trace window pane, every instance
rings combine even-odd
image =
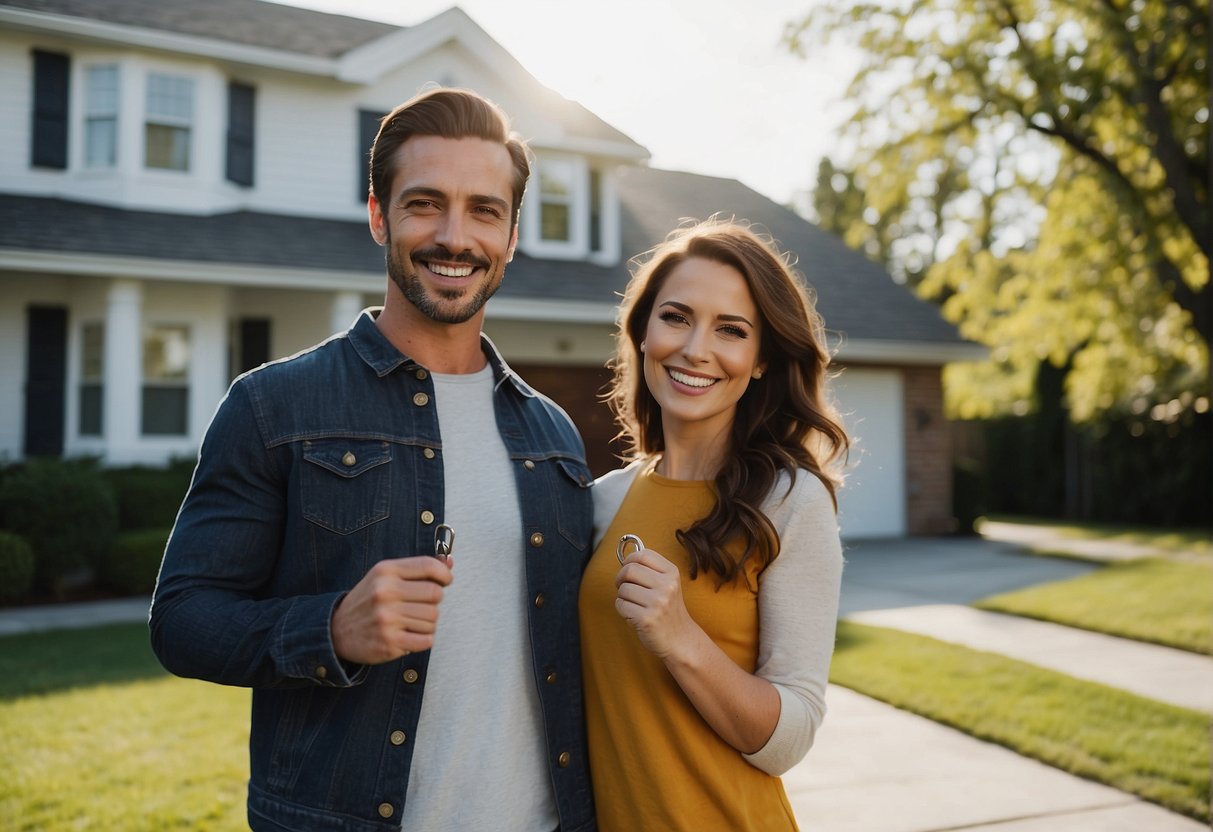
[[[116,119],[109,117],[91,117],[86,120],[85,149],[85,167],[113,167],[116,163],[117,133],[117,126]]]
[[[145,328],[143,343],[143,378],[145,382],[166,382],[183,381],[187,379],[190,356],[190,344],[188,327],[181,325],[157,325]]]
[[[118,68],[114,66],[96,66],[88,69],[86,83],[86,113],[91,116],[101,115],[108,116],[116,115],[118,111]]]
[[[178,387],[144,386],[142,393],[142,434],[147,435],[186,435],[188,431],[187,417],[188,401],[188,387]]]
[[[189,167],[189,152],[190,130],[183,128],[152,124],[147,124],[145,139],[145,163],[147,167],[154,168],[187,171]]]
[[[103,378],[104,366],[104,324],[97,322],[83,324],[82,328],[81,349],[81,368],[82,378],[89,381],[99,381]]]
[[[147,116],[149,121],[165,121],[188,124],[192,121],[193,81],[188,78],[151,73],[147,80]]]
[[[570,210],[568,205],[544,202],[541,206],[541,239],[545,240],[566,242],[571,238],[570,227]]]
[[[543,197],[570,198],[574,190],[574,167],[571,163],[560,161],[545,160],[540,162],[540,192]]]
[[[102,436],[102,412],[103,388],[101,384],[93,383],[83,383],[80,388],[79,433],[83,436]]]

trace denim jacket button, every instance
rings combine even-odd
[[[557,762],[561,768],[566,768],[570,764],[571,756],[567,750],[559,754]]]
[[[535,464],[532,460],[528,459],[524,461],[523,466],[528,471],[535,469]]]
[[[317,678],[321,679],[325,679],[327,676],[327,668],[322,665],[318,665],[314,670],[314,674]]]
[[[436,455],[434,450],[428,447],[423,450],[423,456],[427,459],[434,459]]]
[[[356,456],[351,452],[348,451],[342,456],[341,461],[345,467],[353,467],[357,461]]]
[[[378,807],[378,812],[380,816],[386,819],[392,817],[394,813],[394,808],[391,803],[383,802]]]
[[[539,593],[534,600],[534,606],[537,608],[542,608],[545,602],[545,598],[543,593]]]
[[[538,548],[543,546],[545,538],[543,534],[539,532],[535,532],[530,537],[530,544],[534,547]]]
[[[413,403],[419,407],[427,405],[429,401],[429,396],[423,392],[418,392],[413,397]]]
[[[399,746],[405,742],[406,736],[404,732],[397,729],[390,734],[390,741],[392,745]]]
[[[419,677],[418,670],[411,668],[407,669],[402,675],[405,682],[411,684],[415,683]]]
[[[425,380],[428,376],[428,372],[423,368],[419,368],[415,374],[416,379],[421,380]]]
[[[420,515],[420,519],[423,524],[428,525],[432,524],[435,520],[435,516],[431,510],[423,510]]]
[[[547,684],[554,684],[557,678],[557,674],[555,670],[551,670],[546,673],[545,680]]]

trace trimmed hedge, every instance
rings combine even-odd
[[[68,580],[82,575],[87,580],[110,545],[118,528],[117,502],[112,488],[92,461],[37,459],[14,467],[6,471],[0,483],[0,527],[20,535],[30,544],[35,556],[34,588],[62,595]]]
[[[164,550],[170,533],[169,528],[140,530],[120,533],[103,558],[99,570],[100,582],[107,588],[121,595],[150,595],[155,586]]]
[[[6,600],[20,597],[28,592],[34,582],[35,560],[32,548],[21,536],[10,532],[0,531],[0,599]]]
[[[190,484],[194,467],[194,459],[173,460],[166,468],[135,466],[106,469],[103,474],[114,489],[118,503],[120,530],[130,530],[171,528]]]

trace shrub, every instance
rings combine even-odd
[[[33,584],[35,561],[33,551],[29,544],[19,535],[9,532],[0,531],[0,600],[7,600],[19,597],[27,593]]]
[[[118,502],[119,530],[129,530],[171,528],[189,486],[194,466],[194,459],[173,461],[167,468],[137,466],[108,469],[102,472],[113,488]]]
[[[119,533],[102,560],[99,575],[102,584],[120,595],[149,595],[154,588],[166,543],[170,533],[169,529],[146,529]]]
[[[117,529],[117,507],[113,490],[93,463],[67,460],[34,460],[8,470],[0,484],[0,527],[21,535],[30,544],[35,556],[34,587],[61,596],[68,580],[95,570],[103,553],[107,550]]]

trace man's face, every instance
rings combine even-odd
[[[429,319],[443,323],[461,323],[475,317],[501,284],[505,266],[512,258],[518,237],[511,217],[513,166],[507,149],[500,144],[476,138],[451,139],[434,136],[415,136],[405,141],[398,150],[389,205],[380,205],[372,193],[368,203],[372,236],[387,249],[387,273],[407,301]]]

